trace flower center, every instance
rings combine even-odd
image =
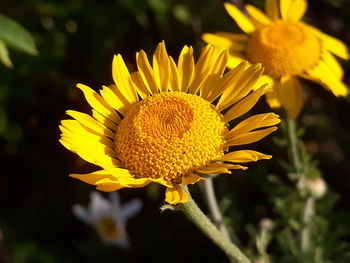
[[[321,48],[319,40],[303,26],[299,23],[293,23],[280,20],[254,33],[249,42],[247,50],[247,56],[252,63],[262,63],[267,73],[273,77],[280,77],[284,75],[297,75],[311,67],[319,60],[321,53]]]
[[[223,133],[227,130],[226,125],[221,115],[212,104],[198,96],[179,92],[165,92],[147,98],[142,101],[130,109],[120,124],[117,131],[115,141],[115,148],[119,158],[122,162],[124,167],[130,170],[132,174],[139,178],[162,178],[171,183],[181,183],[182,176],[190,172],[194,169],[202,167],[210,161],[223,155],[222,145],[224,144]]]
[[[119,232],[115,221],[114,218],[110,217],[103,217],[99,219],[100,220],[96,223],[96,227],[98,232],[103,239],[108,240],[114,239],[118,237],[120,233]]]

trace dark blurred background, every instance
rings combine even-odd
[[[225,256],[180,213],[165,211],[162,215],[159,209],[164,202],[164,189],[153,186],[142,189],[125,189],[120,191],[123,201],[140,197],[145,205],[140,215],[130,220],[128,228],[132,250],[128,251],[102,244],[94,231],[81,223],[72,215],[71,206],[76,203],[87,204],[93,187],[68,177],[71,172],[90,172],[96,169],[62,147],[58,141],[60,120],[66,118],[65,110],[70,109],[91,112],[81,92],[75,88],[75,83],[84,83],[97,89],[102,85],[111,83],[111,62],[114,53],[121,53],[130,69],[135,69],[135,52],[144,49],[150,56],[159,41],[165,40],[169,54],[176,58],[183,45],[193,45],[197,55],[203,44],[199,37],[203,32],[224,31],[238,32],[236,25],[225,12],[222,1],[179,0],[0,0],[0,12],[18,22],[33,35],[39,52],[37,57],[10,49],[10,55],[14,66],[11,70],[0,64],[0,157],[1,163],[0,200],[0,244],[0,262],[160,262],[225,262]],[[340,196],[334,209],[338,211],[349,211],[350,171],[350,108],[349,99],[338,99],[317,85],[305,81],[307,100],[299,121],[307,128],[303,138],[310,153],[320,161],[320,167],[330,188]],[[261,189],[267,173],[284,174],[278,160],[287,159],[285,149],[278,148],[270,136],[252,147],[274,155],[274,159],[250,165],[250,170],[229,176],[222,176],[216,180],[219,199],[231,200],[227,206],[232,217],[231,223],[245,246],[249,243],[247,225],[257,225],[262,217],[274,217],[268,194]],[[348,0],[314,0],[309,2],[306,21],[317,26],[323,31],[341,39],[350,47],[350,6]],[[270,111],[262,99],[253,110],[258,113]],[[346,72],[345,83],[349,86],[350,63],[341,61]],[[204,206],[197,187],[193,187],[195,198]],[[263,8],[263,1],[246,1]],[[281,136],[281,132],[276,132],[273,136]]]

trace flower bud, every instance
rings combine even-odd
[[[316,177],[318,178],[307,179],[305,183],[305,187],[314,198],[319,199],[323,197],[327,191],[327,187],[326,182],[320,177]]]
[[[275,226],[275,222],[272,220],[268,218],[264,218],[260,221],[260,225],[261,229],[264,229],[270,232],[271,231],[272,231]]]

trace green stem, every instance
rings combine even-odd
[[[315,201],[313,197],[309,197],[304,200],[305,202],[302,217],[302,224],[303,226],[300,232],[300,238],[301,242],[300,243],[302,253],[310,253],[310,235],[311,237],[310,228],[310,222],[314,214],[314,205]],[[299,183],[304,184],[306,179],[305,176],[305,169],[300,161],[300,157],[298,147],[298,143],[296,131],[296,124],[294,120],[288,120],[288,135],[289,139],[290,147],[291,158],[296,171],[298,175]]]
[[[233,259],[240,263],[251,263],[247,256],[245,256],[241,250],[227,239],[222,232],[219,231],[203,213],[199,208],[192,198],[189,192],[187,191],[189,196],[189,200],[185,203],[180,204],[176,207],[183,211],[190,220],[210,239],[218,246],[222,249],[231,260]]]
[[[293,164],[296,170],[300,177],[300,173],[302,172],[302,167],[299,154],[297,143],[298,143],[297,139],[296,130],[296,125],[295,120],[288,119],[288,124],[287,122],[288,130],[288,134],[290,146],[290,152]]]

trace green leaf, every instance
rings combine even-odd
[[[0,14],[0,40],[4,41],[7,45],[32,55],[38,55],[38,52],[36,48],[34,40],[32,36],[28,31],[15,21],[5,16]]]
[[[10,59],[8,50],[5,44],[1,39],[0,42],[0,59],[5,66],[12,69],[13,65]]]

